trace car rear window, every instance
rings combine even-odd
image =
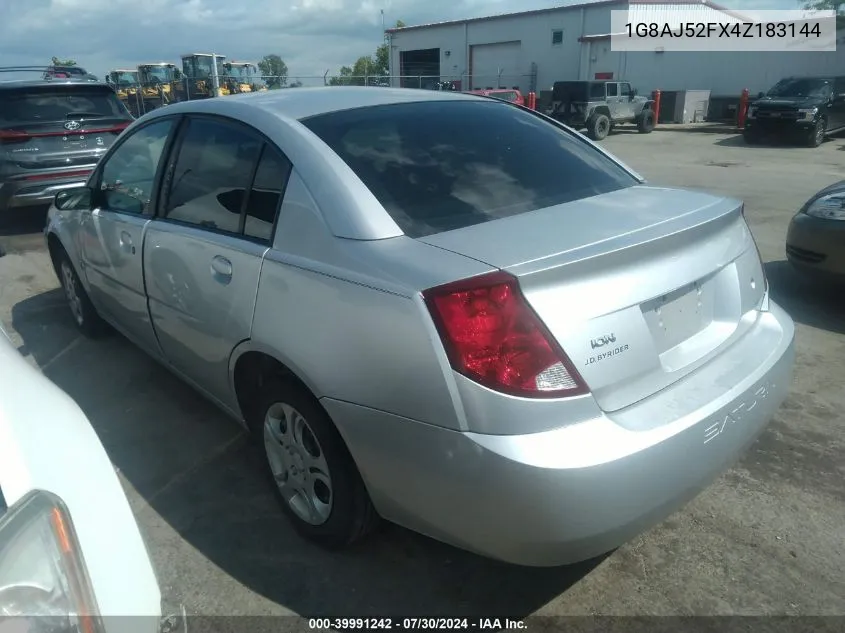
[[[93,116],[126,117],[126,112],[110,88],[100,90],[62,89],[46,90],[16,90],[4,91],[0,100],[0,125],[46,121],[63,121],[71,114],[81,116],[86,115]]]
[[[407,236],[415,238],[470,226],[625,188],[638,183],[634,177],[587,142],[532,113],[499,101],[430,101],[359,108],[310,117],[301,121],[338,154],[368,187]]]

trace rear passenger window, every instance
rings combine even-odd
[[[619,96],[618,89],[618,85],[616,84],[609,83],[606,87],[607,92],[606,93],[607,97],[615,97]]]
[[[241,213],[254,168],[263,142],[243,128],[217,120],[199,118],[191,120],[181,143],[173,173],[170,179],[170,187],[163,210],[166,218],[230,233],[239,233]]]
[[[291,163],[277,151],[273,148],[267,145],[262,153],[247,204],[244,234],[249,237],[257,238],[264,241],[270,241],[277,210],[291,170]]]

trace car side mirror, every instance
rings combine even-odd
[[[60,190],[56,195],[54,199],[54,206],[60,210],[83,209],[90,209],[93,201],[93,190],[86,186],[81,186]]]
[[[630,97],[632,98],[637,96],[638,94],[638,92],[636,88],[632,88],[630,92]]]

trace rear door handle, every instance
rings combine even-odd
[[[136,251],[133,242],[131,235],[125,231],[121,231],[120,236],[120,243],[121,249],[133,255],[134,255]]]
[[[217,255],[212,259],[211,266],[211,273],[213,278],[220,283],[226,285],[231,281],[233,274],[233,267],[231,261],[224,257]]]

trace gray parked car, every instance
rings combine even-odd
[[[786,395],[793,366],[793,322],[769,297],[763,268],[739,201],[646,185],[634,172],[581,136],[543,115],[499,100],[450,92],[348,87],[277,91],[182,103],[149,113],[132,125],[105,156],[86,187],[58,195],[46,231],[49,249],[77,325],[95,336],[109,323],[245,425],[255,437],[286,513],[302,533],[326,545],[343,545],[364,535],[380,516],[438,539],[505,561],[541,567],[579,561],[613,549],[671,512],[721,473],[759,435]]]
[[[638,95],[636,90],[628,82],[606,81],[558,81],[553,86],[550,116],[575,129],[586,129],[587,135],[594,140],[603,140],[617,125],[629,123],[635,124],[640,133],[651,133],[655,125],[654,100]]]
[[[6,209],[49,205],[59,190],[84,184],[99,159],[123,130],[134,120],[108,85],[74,80],[0,81],[0,222]]]

